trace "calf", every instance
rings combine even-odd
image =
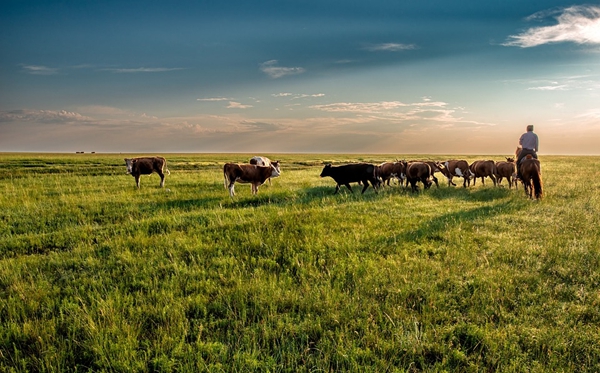
[[[469,167],[473,175],[473,184],[475,187],[476,179],[481,176],[482,184],[485,185],[484,178],[489,176],[492,180],[495,187],[497,183],[495,175],[496,171],[496,166],[494,161],[490,160],[480,160],[472,163]]]
[[[279,172],[280,175],[281,171],[280,166],[280,161],[278,161],[272,162],[269,158],[261,156],[253,156],[249,161],[250,164],[261,166],[265,166],[267,167],[273,165],[275,169]],[[273,185],[271,183],[271,179],[269,176],[268,182],[269,180],[269,185]]]
[[[381,180],[382,185],[385,185],[386,182],[389,187],[390,185],[390,181],[393,177],[399,180],[400,184],[402,184],[402,180],[405,179],[405,173],[404,166],[402,162],[385,162],[377,166],[377,175]]]
[[[351,192],[353,192],[350,185],[351,182],[362,182],[363,186],[361,194],[368,188],[370,182],[376,192],[377,190],[377,186],[381,184],[376,173],[377,166],[367,163],[359,163],[355,164],[351,164],[338,166],[333,166],[330,164],[325,165],[319,177],[332,177],[336,183],[335,195],[339,192],[341,185],[345,185]]]
[[[154,171],[161,177],[160,187],[164,187],[164,180],[165,176],[163,172],[163,168],[170,176],[170,172],[166,166],[166,159],[162,157],[139,157],[137,158],[125,158],[126,165],[127,169],[127,173],[135,177],[136,184],[138,189],[140,188],[140,175],[151,175]]]
[[[447,178],[449,187],[450,185],[457,186],[452,181],[453,177],[463,177],[463,187],[467,187],[468,182],[470,186],[470,180],[473,176],[473,175],[469,168],[469,164],[464,160],[449,160],[441,164],[440,162],[438,165],[441,173]]]
[[[500,161],[496,162],[496,173],[495,175],[497,179],[497,183],[499,186],[503,178],[507,179],[509,184],[509,188],[513,188],[512,187],[514,181],[515,189],[517,186],[516,181],[517,183],[516,174],[516,164],[514,158],[506,157],[506,161]]]
[[[261,166],[249,164],[244,164],[226,163],[223,170],[224,174],[224,182],[225,188],[229,189],[230,196],[233,197],[235,195],[234,186],[235,182],[244,183],[251,183],[251,190],[253,195],[257,194],[259,186],[263,184],[268,179],[271,177],[277,177],[280,173],[273,165],[269,166]]]
[[[423,183],[425,189],[429,189],[432,183],[430,179],[432,172],[431,167],[428,163],[422,162],[409,162],[405,165],[407,181],[411,184],[411,188],[413,192],[419,191],[418,190],[417,182],[420,181]]]

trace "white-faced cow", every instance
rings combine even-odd
[[[337,166],[333,166],[330,164],[325,165],[319,177],[332,177],[336,183],[335,194],[339,192],[341,185],[345,185],[351,192],[353,192],[350,185],[351,182],[362,182],[363,186],[361,194],[369,187],[369,181],[376,191],[381,182],[377,176],[377,171],[376,173],[377,166],[369,163],[358,163],[356,164],[350,164]]]
[[[164,187],[164,180],[165,176],[163,170],[167,172],[170,176],[170,172],[166,166],[166,159],[162,157],[147,157],[129,158],[125,158],[127,173],[135,177],[137,187],[140,188],[140,175],[150,175],[155,172],[161,177],[160,187]]]
[[[473,176],[473,185],[475,186],[477,178],[481,176],[482,184],[485,185],[484,181],[485,177],[489,177],[493,182],[496,187],[496,176],[495,178],[496,170],[496,166],[494,161],[490,160],[479,160],[473,162],[469,167]]]
[[[453,177],[463,177],[463,187],[467,188],[467,182],[470,186],[470,180],[473,176],[469,168],[469,164],[464,160],[449,160],[445,162],[438,164],[439,168],[443,175],[447,178],[449,187],[450,185],[457,186],[452,181]]]
[[[250,164],[267,167],[273,165],[273,166],[279,173],[280,175],[281,171],[280,166],[280,161],[276,161],[274,162],[269,159],[269,158],[262,156],[253,156],[249,161]],[[270,185],[272,185],[271,182],[271,178],[268,179]],[[272,176],[275,177],[277,176]]]
[[[516,164],[514,158],[506,157],[506,161],[500,161],[496,162],[496,173],[497,183],[499,186],[503,178],[507,179],[509,184],[509,188],[512,188],[513,182],[514,182],[516,188],[517,186],[516,181],[517,183]]]
[[[400,185],[406,177],[405,173],[404,164],[398,161],[396,162],[385,162],[377,166],[377,175],[381,180],[382,185],[386,184],[390,187],[390,179],[395,178],[399,181]]]
[[[234,186],[235,182],[244,183],[251,183],[251,190],[253,195],[257,194],[259,186],[263,184],[268,179],[271,177],[277,177],[281,173],[272,165],[268,166],[262,166],[247,164],[226,163],[224,166],[224,182],[225,188],[229,189],[230,196],[233,197],[235,195]]]
[[[408,181],[411,185],[411,190],[414,192],[418,191],[417,182],[421,181],[426,189],[430,188],[432,182],[430,178],[432,174],[431,168],[429,164],[425,162],[405,162],[406,176]]]

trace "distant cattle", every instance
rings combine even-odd
[[[475,186],[477,178],[480,177],[483,185],[485,185],[485,180],[484,182],[485,177],[489,177],[493,182],[496,187],[496,176],[495,178],[496,170],[496,166],[494,161],[490,160],[479,160],[473,162],[469,167],[473,176],[473,185]]]
[[[361,194],[369,187],[369,182],[377,192],[377,187],[381,184],[376,172],[377,166],[369,163],[358,163],[356,164],[350,164],[337,166],[333,166],[330,164],[325,165],[319,177],[332,177],[336,183],[335,194],[339,192],[341,185],[345,185],[353,193],[350,183],[353,182],[362,182],[363,186]]]
[[[453,182],[453,177],[463,177],[463,187],[467,188],[467,182],[470,186],[470,180],[473,176],[473,175],[469,168],[469,164],[464,160],[450,160],[439,164],[441,173],[447,178],[449,187],[450,185],[457,186]]]
[[[430,178],[432,174],[431,166],[427,163],[418,161],[414,162],[405,162],[405,165],[407,181],[411,184],[411,188],[413,192],[419,191],[418,190],[417,182],[421,181],[426,189],[430,188],[432,182]]]
[[[516,164],[514,158],[506,157],[506,161],[500,161],[496,162],[496,173],[495,175],[497,179],[497,184],[500,185],[503,178],[507,179],[509,184],[509,188],[512,188],[514,182],[516,188],[517,187],[516,180]]]
[[[269,158],[261,156],[253,156],[249,161],[250,164],[267,167],[273,165],[273,166],[279,173],[280,175],[281,171],[280,166],[280,161],[276,161],[274,162],[269,159]],[[269,178],[269,183],[271,186],[271,178]],[[272,176],[275,177],[277,176]]]
[[[401,162],[385,162],[377,166],[377,175],[381,180],[383,186],[387,183],[389,187],[391,178],[395,178],[400,181],[400,185],[405,178],[405,173],[404,164]]]
[[[165,176],[163,170],[167,172],[170,176],[170,172],[166,166],[166,159],[162,157],[139,157],[137,158],[125,158],[126,165],[127,169],[127,173],[135,177],[136,184],[139,189],[140,185],[140,175],[150,175],[155,172],[161,177],[160,187],[164,187],[164,180]]]
[[[234,186],[235,182],[244,183],[251,183],[251,190],[253,195],[257,194],[259,186],[263,184],[268,179],[271,177],[278,177],[280,174],[279,170],[272,165],[268,166],[262,166],[247,164],[226,163],[223,167],[225,188],[229,189],[230,196],[233,197],[235,195]]]

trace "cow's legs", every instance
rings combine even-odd
[[[157,172],[161,179],[160,186],[160,187],[164,187],[164,182],[165,176],[163,172],[158,172],[157,170]]]
[[[349,183],[345,183],[344,185],[353,193],[353,191]],[[365,186],[368,187],[368,184]]]
[[[139,190],[140,187],[140,175],[136,175],[135,177],[136,185]]]
[[[337,194],[339,192],[340,188],[340,184],[336,184],[336,186],[334,194]]]
[[[362,191],[361,192],[362,195],[365,192],[369,185],[369,184],[368,180],[363,180],[363,184],[364,184]],[[374,186],[373,186],[374,188],[376,187]]]
[[[234,182],[230,182],[228,186],[230,197],[233,197],[235,195],[234,186]]]

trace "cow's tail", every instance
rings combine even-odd
[[[170,172],[167,165],[167,162],[165,158],[163,158],[164,162],[165,173],[166,172],[169,176],[170,174]]]
[[[225,169],[224,170],[224,185],[225,189],[228,189],[228,185],[230,184],[230,180]]]
[[[538,168],[532,175],[532,179],[534,188],[535,199],[542,199],[543,195],[543,185],[541,175]]]

